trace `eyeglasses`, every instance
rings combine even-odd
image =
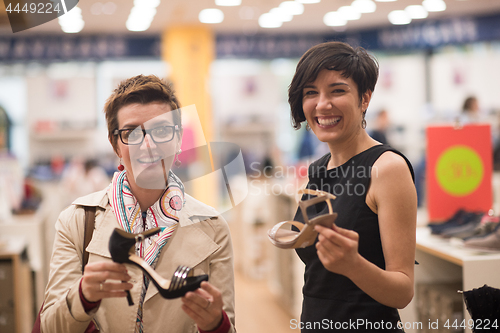
[[[139,145],[143,143],[146,134],[149,134],[153,141],[158,144],[161,143],[165,143],[171,141],[174,137],[175,132],[179,130],[179,125],[173,126],[160,126],[155,128],[149,129],[145,129],[138,127],[131,129],[120,129],[122,130],[115,129],[113,133],[114,135],[118,135],[123,144],[128,145]]]

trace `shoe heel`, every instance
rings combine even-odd
[[[138,234],[134,234],[128,233],[123,230],[116,228],[111,235],[108,247],[110,253],[113,261],[120,263],[130,263],[130,255],[135,252],[134,246],[137,241],[141,241],[154,235],[161,231],[161,228],[157,228],[151,229],[143,233]],[[133,299],[129,290],[126,290],[128,305],[130,306],[134,305]]]
[[[128,305],[130,306],[134,305],[133,299],[132,299],[130,291],[131,290],[127,290],[126,293],[127,293],[127,297]]]

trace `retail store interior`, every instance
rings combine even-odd
[[[184,136],[200,146],[213,142],[231,144],[223,156],[227,163],[241,166],[243,172],[226,171],[208,179],[193,179],[185,184],[187,193],[218,210],[229,224],[234,251],[236,328],[238,332],[294,332],[301,313],[304,266],[294,251],[278,249],[268,240],[267,231],[278,222],[293,219],[299,198],[296,191],[307,183],[307,165],[327,153],[329,148],[304,127],[296,131],[291,124],[287,91],[301,55],[315,44],[335,40],[366,48],[379,62],[379,78],[366,115],[367,132],[402,152],[413,165],[418,199],[415,298],[400,314],[406,332],[445,332],[429,325],[438,319],[458,323],[452,332],[471,332],[471,328],[460,324],[472,318],[460,292],[484,286],[500,289],[500,107],[498,95],[500,71],[500,1],[496,0],[224,0],[100,0],[83,0],[65,14],[34,27],[28,12],[18,11],[16,19],[9,1],[0,4],[0,332],[29,333],[44,298],[58,215],[77,198],[107,187],[119,162],[109,142],[103,108],[107,98],[122,80],[141,74],[153,74],[172,82],[182,106],[191,107]],[[197,154],[184,154],[182,165],[173,171],[185,175],[198,173]],[[21,19],[23,28],[15,33],[10,23]],[[468,98],[473,110],[463,110]]]

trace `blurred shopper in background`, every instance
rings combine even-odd
[[[330,151],[309,166],[307,189],[328,191],[337,197],[332,203],[333,211],[339,213],[332,228],[316,225],[315,229],[319,234],[314,246],[298,249],[297,253],[306,266],[301,319],[303,332],[315,332],[318,328],[313,323],[327,322],[342,326],[356,321],[355,331],[401,332],[397,324],[400,318],[396,308],[404,308],[412,299],[414,292],[414,266],[417,201],[411,164],[402,154],[386,145],[381,145],[367,134],[365,117],[378,76],[378,63],[362,48],[354,49],[347,44],[339,42],[329,42],[314,46],[305,53],[300,60],[289,88],[289,100],[294,127],[298,130],[305,121],[320,141],[327,143]],[[328,213],[327,204],[323,201],[307,210],[308,220]],[[294,220],[304,223],[304,216],[298,209]],[[311,195],[305,194],[301,200],[309,199]]]
[[[460,123],[463,125],[480,122],[480,112],[478,100],[475,96],[468,96],[464,101],[459,119]]]
[[[496,117],[497,117],[497,128],[492,130],[493,136],[493,167],[494,171],[500,171],[500,112],[499,112]]]
[[[104,188],[109,184],[110,180],[108,177],[104,168],[99,165],[95,159],[89,159],[85,160],[79,157],[75,157],[69,162],[62,175],[61,180],[61,184],[63,191],[64,206],[68,205],[76,199],[82,196],[95,192]]]
[[[234,332],[234,284],[232,246],[227,224],[214,209],[196,200],[184,192],[184,186],[177,176],[170,170],[180,151],[182,132],[180,105],[170,86],[155,76],[139,76],[123,81],[107,100],[105,108],[109,140],[121,162],[110,186],[103,190],[78,199],[68,208],[61,213],[56,224],[56,235],[41,320],[42,332],[78,333],[91,329],[92,323],[103,332],[196,332],[201,331]],[[137,266],[121,264],[112,261],[108,247],[111,234],[116,227],[137,235],[157,227],[161,228],[159,235],[150,238],[136,237],[135,253],[164,278],[169,278],[180,264],[190,266],[195,275],[208,274],[210,282],[202,282],[200,288],[177,299],[163,299],[149,277]],[[82,257],[84,238],[84,207],[96,207],[95,228],[88,248],[89,258],[82,277]],[[130,292],[134,305],[127,305],[126,293]],[[87,182],[83,177],[80,182]]]
[[[387,131],[389,127],[390,122],[389,121],[389,116],[387,111],[386,110],[382,110],[377,113],[377,115],[375,121],[375,126],[373,130],[371,131],[370,136],[375,140],[383,144],[389,144],[387,137]]]

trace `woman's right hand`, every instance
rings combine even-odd
[[[223,320],[223,300],[221,291],[213,285],[208,282],[202,282],[200,288],[192,292],[189,292],[181,299],[183,303],[182,308],[186,314],[194,320],[198,327],[200,329],[204,331],[212,331],[218,328]]]
[[[122,297],[126,297],[127,295],[126,291],[132,289],[133,285],[130,283],[122,281],[128,281],[132,278],[128,274],[125,265],[112,262],[96,262],[94,263],[88,263],[85,267],[81,285],[84,298],[90,302],[97,302],[104,298]],[[117,280],[123,282],[106,282],[106,280]]]

